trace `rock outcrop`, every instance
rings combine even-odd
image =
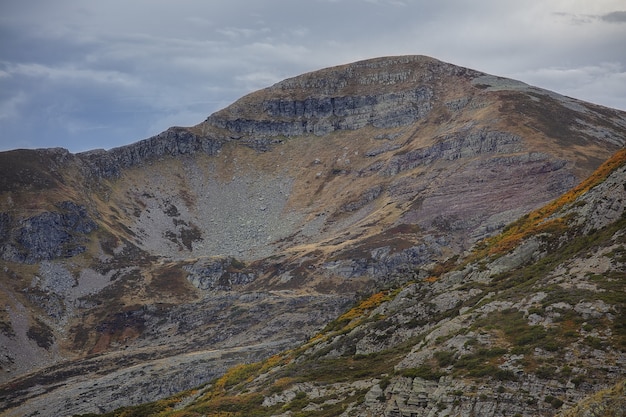
[[[88,241],[88,235],[97,228],[97,224],[90,218],[85,207],[76,204],[70,201],[63,201],[57,205],[58,211],[46,212],[20,220],[18,228],[11,230],[11,216],[7,213],[2,213],[0,220],[0,257],[6,261],[32,263],[40,261],[62,258],[69,258],[84,252],[87,248],[83,245]]]
[[[245,265],[233,258],[216,258],[198,261],[191,265],[184,267],[189,273],[186,278],[196,287],[202,290],[231,290],[234,286],[238,286],[248,284],[254,281],[257,277],[257,272],[253,270],[246,270]]]
[[[427,116],[432,107],[431,100],[434,92],[425,87],[413,91],[367,96],[309,97],[303,100],[270,100],[263,102],[263,111],[269,120],[223,119],[217,114],[207,119],[207,123],[238,135],[285,136],[295,136],[309,134],[320,136],[339,130],[356,130],[369,125],[379,128],[391,128],[409,125]]]
[[[211,138],[201,137],[184,128],[173,127],[153,137],[137,142],[133,144],[112,149],[108,151],[102,150],[88,151],[77,155],[86,166],[86,176],[100,179],[118,177],[124,169],[140,165],[147,161],[167,156],[193,155],[197,153],[204,153],[208,155],[214,155],[221,149],[221,141]]]

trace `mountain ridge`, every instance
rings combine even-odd
[[[4,308],[0,341],[8,353],[0,359],[3,369],[2,408],[45,412],[53,404],[54,384],[64,380],[67,412],[103,412],[119,406],[156,399],[213,379],[234,363],[261,359],[307,340],[362,295],[414,279],[425,280],[482,239],[501,231],[508,223],[567,192],[625,144],[626,114],[505,79],[419,56],[372,59],[294,77],[241,99],[195,126],[172,128],[154,137],[124,147],[73,154],[61,149],[0,152],[0,250]],[[136,396],[125,399],[116,386],[121,379]],[[34,380],[50,388],[50,395],[34,393]],[[151,384],[129,370],[141,370],[157,382]],[[84,372],[94,379],[90,382],[78,378]],[[164,363],[179,364],[164,372]]]

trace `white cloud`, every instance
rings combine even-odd
[[[309,29],[305,27],[297,27],[295,28],[290,30],[291,35],[302,38],[310,34],[311,33]]]
[[[542,68],[532,71],[521,72],[518,78],[522,78],[534,85],[554,90],[562,94],[592,102],[626,110],[626,103],[623,99],[626,95],[626,71],[621,63],[613,62],[605,62],[597,65],[567,68],[563,67]]]
[[[118,71],[102,70],[97,70],[81,68],[77,68],[72,66],[60,67],[49,66],[40,64],[15,64],[5,63],[6,73],[9,76],[19,76],[39,78],[46,78],[55,81],[78,82],[90,82],[106,84],[111,84],[123,86],[128,86],[136,84],[137,80],[133,77]]]
[[[228,27],[226,28],[220,28],[215,31],[232,39],[249,38],[266,35],[272,32],[269,28],[263,28],[257,29],[241,27]]]

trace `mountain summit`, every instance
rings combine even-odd
[[[19,150],[0,153],[0,296],[5,307],[0,313],[1,376],[0,407],[10,415],[50,415],[97,412],[158,399],[209,382],[237,364],[255,362],[300,345],[328,325],[343,329],[346,310],[365,295],[418,282],[432,282],[488,239],[503,231],[508,224],[572,190],[625,145],[626,114],[510,80],[420,56],[402,56],[369,60],[303,74],[246,96],[192,128],[174,127],[156,136],[121,148],[72,154],[63,149]],[[496,273],[471,276],[486,288],[440,287],[428,297],[411,290],[416,324],[409,333],[416,337],[439,322],[427,319],[432,309],[439,315],[483,298]],[[360,345],[331,346],[319,357],[332,358],[385,352],[407,339],[394,333],[407,330],[389,323],[367,336]],[[418,369],[433,357],[418,354],[396,369]],[[529,320],[525,313],[503,313],[502,320]],[[539,259],[543,246],[535,246],[523,262]],[[381,369],[374,377],[399,371]],[[611,306],[603,314],[615,314]]]

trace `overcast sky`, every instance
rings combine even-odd
[[[626,110],[626,0],[217,0],[116,0],[98,1],[76,0],[0,0],[0,150],[19,148],[64,147],[73,152],[124,145],[152,136],[171,126],[192,126],[245,94],[303,72],[378,56],[420,54],[497,75],[504,76],[596,103]]]

